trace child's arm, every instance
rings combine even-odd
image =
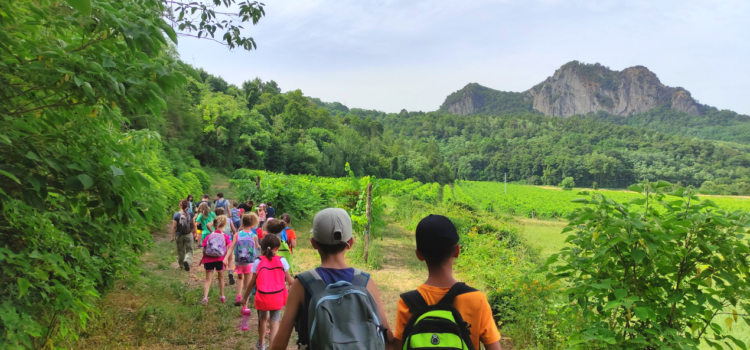
[[[278,331],[271,346],[271,350],[286,350],[289,342],[299,310],[302,305],[304,297],[304,288],[299,280],[294,280],[290,289],[285,311],[279,326]]]
[[[238,231],[235,227],[232,221],[229,221],[231,226],[231,230],[233,234],[236,234]]]
[[[502,350],[500,344],[499,340],[498,342],[497,342],[490,344],[485,344],[485,349],[488,350]]]
[[[288,271],[289,270],[285,271],[285,280],[287,284],[288,285],[292,285],[294,281],[294,280],[291,276],[290,272]]]
[[[379,320],[384,328],[385,327],[387,329],[386,342],[386,349],[392,349],[394,337],[393,330],[389,327],[387,319],[385,312],[385,308],[381,297],[379,289],[377,285],[374,280],[370,279],[369,283],[367,285],[368,290],[375,300],[378,306],[379,312]]]
[[[225,265],[228,265],[228,260],[227,260],[230,255],[229,252],[232,252],[237,241],[238,237],[238,233],[236,231],[233,235],[233,240],[231,240],[227,248],[227,254],[225,255],[224,262]]]
[[[247,304],[249,297],[252,292],[252,290],[256,287],[256,283],[257,273],[253,273],[251,278],[245,290],[242,300],[242,304],[245,305]]]

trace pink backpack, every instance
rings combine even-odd
[[[280,256],[274,256],[270,261],[264,256],[258,258],[259,262],[257,269],[256,285],[257,291],[255,298],[255,306],[257,310],[266,311],[271,311],[283,309],[287,301],[288,292],[286,288],[285,279],[285,272]]]

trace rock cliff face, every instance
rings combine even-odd
[[[644,112],[658,106],[667,105],[674,109],[692,115],[700,114],[699,104],[693,99],[688,91],[680,87],[674,88],[663,85],[654,73],[642,66],[637,66],[618,71],[614,71],[597,63],[592,65],[572,61],[564,65],[545,81],[522,93],[506,92],[495,90],[473,83],[447,97],[440,110],[459,115],[480,114],[500,114],[538,111],[545,115],[568,117],[574,115],[602,111],[615,115],[626,115]]]
[[[632,67],[618,72],[598,64],[588,65],[573,61],[561,67],[552,76],[528,91],[533,97],[533,108],[546,115],[567,117],[572,115],[603,111],[616,115],[625,115],[644,112],[661,105],[668,104],[674,109],[693,115],[699,115],[699,106],[692,98],[689,92],[681,88],[674,88],[663,85],[654,73],[641,66]]]

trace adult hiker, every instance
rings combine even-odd
[[[194,213],[195,209],[194,198],[192,194],[189,194],[186,199],[188,201],[188,205],[189,205],[187,210],[192,216]]]
[[[254,205],[253,201],[249,198],[244,202],[239,204],[238,208],[243,210],[245,214],[248,213],[254,212],[253,205],[254,207]]]
[[[266,210],[267,216],[266,221],[270,221],[271,219],[275,218],[275,208],[273,208],[273,206],[271,202],[269,202],[268,201]]]
[[[216,197],[215,206],[214,212],[217,208],[224,208],[225,216],[226,214],[229,218],[231,208],[231,204],[228,200],[224,198],[224,194],[221,192],[219,192]]]
[[[177,241],[178,263],[185,271],[189,271],[192,260],[193,248],[193,240],[197,235],[196,226],[194,223],[191,213],[187,211],[189,205],[188,200],[184,199],[180,201],[180,211],[174,214],[173,219],[171,241],[173,242]]]

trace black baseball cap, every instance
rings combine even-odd
[[[417,250],[424,252],[436,249],[442,251],[455,245],[459,242],[459,237],[455,225],[447,217],[440,215],[436,215],[430,214],[419,222],[416,228],[416,242]]]

